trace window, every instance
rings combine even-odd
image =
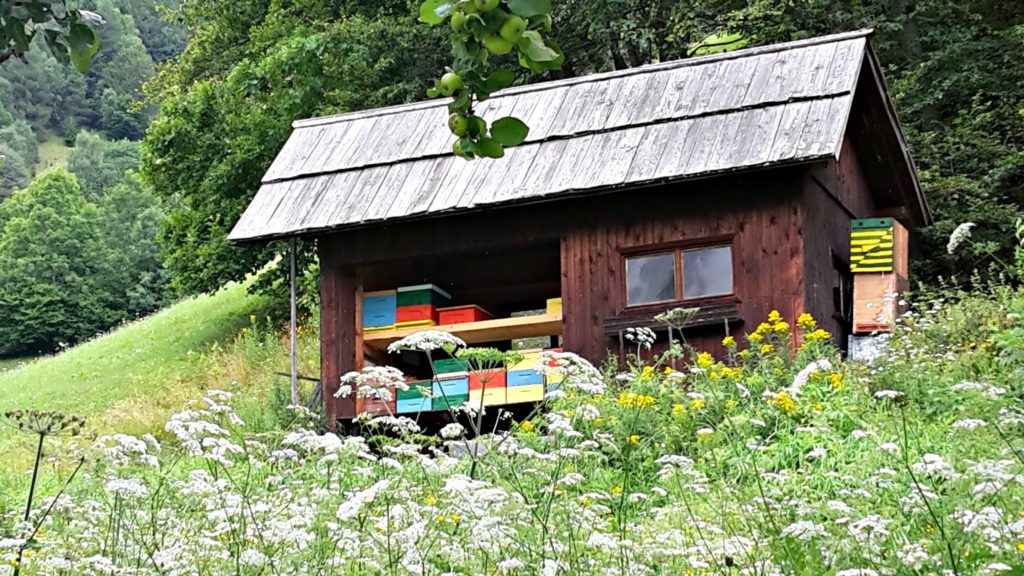
[[[733,293],[733,280],[731,246],[714,246],[698,249],[680,249],[658,253],[626,257],[627,306],[633,306],[728,295]]]

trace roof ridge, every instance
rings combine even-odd
[[[602,81],[611,79],[699,65],[766,54],[866,37],[874,32],[873,27],[858,30],[817,37],[742,49],[734,51],[656,63],[620,70],[598,73],[507,88],[493,94],[489,100],[524,93],[548,90],[560,87]],[[438,107],[447,106],[449,99],[433,99],[385,107],[362,110],[296,120],[291,124],[294,129],[326,125],[359,119],[369,118]]]

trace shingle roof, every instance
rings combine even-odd
[[[467,161],[450,154],[454,138],[447,129],[447,101],[440,100],[297,121],[293,132],[264,177],[259,191],[228,237],[232,242],[289,236],[396,219],[418,217],[548,198],[558,195],[687,179],[718,173],[838,157],[870,31],[861,31],[502,90],[478,107],[481,115],[490,120],[511,114],[525,121],[531,129],[526,143],[508,150],[505,158]]]

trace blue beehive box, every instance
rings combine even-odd
[[[377,328],[393,326],[396,322],[397,308],[397,296],[396,291],[392,290],[387,291],[369,292],[364,294],[363,301],[363,328]]]
[[[442,379],[434,382],[432,391],[435,398],[444,396],[460,396],[469,394],[469,380],[468,373],[461,373],[461,375]],[[453,376],[447,374],[444,376]]]
[[[540,371],[533,369],[520,369],[516,370],[509,370],[507,373],[507,387],[512,387],[538,385],[544,385],[544,376]]]
[[[426,412],[431,410],[431,398],[424,397],[420,398],[399,399],[396,403],[396,413],[402,414]]]

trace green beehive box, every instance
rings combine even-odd
[[[462,394],[458,395],[451,395],[447,396],[447,399],[443,396],[432,398],[432,410],[436,411],[441,410],[448,410],[450,405],[451,408],[457,408],[465,404],[469,399],[469,394]]]
[[[450,358],[446,359],[442,359],[434,360],[432,364],[436,374],[443,374],[461,372],[467,372],[469,369],[468,361],[457,358]]]
[[[396,298],[398,307],[408,306],[429,305],[433,305],[436,307],[442,307],[449,306],[452,300],[450,294],[437,286],[430,284],[424,284],[425,285],[410,286],[398,288]]]
[[[409,390],[396,390],[396,400],[421,399],[427,397],[431,394],[432,386],[431,381],[408,382]]]

